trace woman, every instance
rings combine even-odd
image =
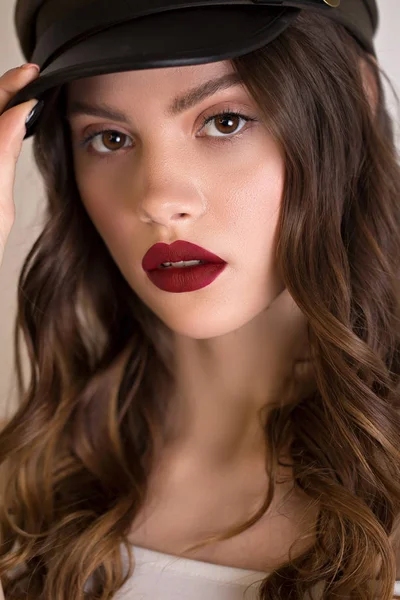
[[[0,577],[7,599],[216,598],[304,599],[316,590],[321,598],[393,598],[399,542],[400,493],[399,342],[399,216],[400,170],[372,39],[378,20],[374,1],[330,2],[289,3],[290,7],[243,5],[162,7],[154,0],[152,14],[142,14],[142,3],[86,3],[44,3],[19,1],[16,8],[17,31],[27,59],[40,65],[41,75],[4,74],[8,108],[2,116],[2,128],[17,129],[32,107],[27,98],[45,99],[35,127],[34,154],[47,188],[48,210],[45,228],[27,258],[20,277],[16,339],[19,408],[0,434],[2,477]],[[32,370],[28,385],[23,382],[19,332],[24,334]]]

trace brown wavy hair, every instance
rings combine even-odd
[[[265,48],[231,61],[262,111],[266,126],[285,151],[286,175],[278,231],[277,260],[288,290],[307,319],[314,390],[285,402],[278,398],[265,423],[267,447],[265,465],[271,484],[263,506],[251,520],[214,539],[227,539],[249,527],[265,513],[274,496],[281,455],[289,440],[294,483],[320,506],[313,545],[299,556],[292,556],[262,581],[258,597],[263,600],[296,600],[322,582],[325,599],[391,600],[395,578],[395,536],[400,520],[400,483],[399,346],[400,166],[381,79],[384,73],[342,26],[309,11],[303,11],[289,28]],[[134,572],[133,552],[127,538],[133,520],[145,502],[150,471],[154,468],[159,435],[168,413],[174,376],[169,348],[170,331],[135,294],[121,274],[85,210],[74,178],[70,132],[65,117],[66,95],[63,85],[48,103],[34,141],[34,156],[45,184],[48,203],[44,228],[28,255],[19,278],[15,344],[15,363],[19,400],[17,410],[0,433],[1,494],[0,511],[0,574],[7,600],[110,600]],[[378,94],[375,114],[369,103],[359,68],[361,58],[376,78]],[[27,384],[23,379],[20,336],[26,345],[30,368]],[[129,569],[125,573],[121,547],[128,551]]]

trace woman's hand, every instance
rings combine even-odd
[[[0,265],[1,265],[7,240],[15,220],[14,187],[16,164],[22,148],[22,143],[26,132],[25,123],[34,106],[38,103],[36,99],[30,100],[3,112],[8,103],[18,91],[24,87],[40,74],[35,67],[28,68],[18,67],[5,72],[0,78]]]

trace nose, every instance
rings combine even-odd
[[[206,209],[206,203],[198,176],[194,174],[194,167],[193,160],[183,159],[181,151],[172,155],[172,150],[165,147],[157,152],[154,150],[143,157],[140,173],[136,173],[135,180],[138,184],[138,198],[137,207],[139,219],[145,223],[152,223],[165,226],[176,224],[183,221],[187,222],[196,220],[203,215]]]

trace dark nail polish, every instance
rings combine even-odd
[[[37,120],[41,113],[44,106],[44,101],[40,100],[34,107],[31,112],[27,118],[26,123],[26,128],[30,127],[34,126],[33,125]]]

